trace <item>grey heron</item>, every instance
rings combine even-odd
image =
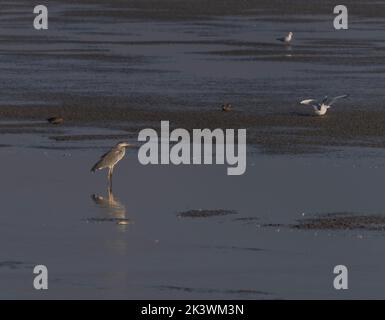
[[[112,187],[112,175],[114,167],[124,156],[126,147],[128,147],[132,146],[132,145],[126,142],[120,142],[114,146],[110,151],[101,156],[101,159],[92,167],[91,171],[94,172],[97,170],[102,170],[100,169],[108,168],[108,180],[110,190]]]
[[[330,107],[338,100],[344,98],[348,97],[348,95],[342,95],[329,99],[326,95],[321,102],[314,99],[309,99],[301,101],[300,103],[304,105],[310,105],[313,107],[315,115],[321,116],[325,115]]]

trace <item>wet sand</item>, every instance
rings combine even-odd
[[[0,123],[0,133],[48,133],[51,139],[58,141],[95,140],[122,140],[126,138],[136,139],[140,129],[151,128],[160,131],[160,121],[165,120],[170,121],[170,130],[177,128],[184,128],[190,131],[195,128],[232,128],[236,129],[247,128],[247,141],[249,145],[254,145],[265,152],[272,153],[297,153],[327,152],[331,150],[323,147],[341,147],[348,146],[381,148],[385,147],[385,111],[358,111],[332,112],[322,117],[317,117],[305,112],[297,112],[262,115],[249,114],[241,111],[222,112],[219,107],[212,111],[193,111],[189,110],[173,111],[148,111],[131,109],[127,107],[118,108],[76,107],[68,108],[42,107],[1,107],[0,116],[4,119],[25,119],[40,120],[53,115],[58,114],[64,117],[66,123],[62,126],[53,126],[43,121],[18,123]],[[93,126],[120,130],[124,134],[104,134],[100,135],[86,134],[79,134],[60,135],[60,127],[81,127]],[[301,109],[293,106],[293,109]]]

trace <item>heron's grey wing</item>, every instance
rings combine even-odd
[[[348,97],[348,95],[340,95],[342,96],[337,96],[331,99],[329,103],[327,104],[330,106],[336,102],[337,100]]]
[[[93,171],[105,168],[110,166],[116,163],[120,158],[122,151],[116,148],[114,148],[107,152],[106,154],[102,155],[100,160],[95,164],[91,170],[92,171]]]

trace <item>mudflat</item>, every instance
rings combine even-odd
[[[18,0],[0,3],[2,15],[0,22],[0,155],[2,166],[0,230],[0,298],[144,299],[260,299],[383,298],[384,232],[383,188],[385,175],[384,156],[384,52],[385,3],[349,0],[349,31],[337,31],[332,28],[334,1],[142,0],[138,1],[58,0],[49,4],[50,24],[47,33],[33,31],[31,2]],[[248,145],[247,168],[245,175],[229,177],[223,165],[142,166],[137,159],[137,133],[144,128],[160,129],[161,120],[169,120],[171,129],[246,128]],[[90,173],[91,166],[117,142],[123,140],[136,144],[115,168],[113,192],[107,190],[106,172]],[[312,116],[309,107],[298,104],[302,99],[349,94],[348,98],[340,101],[323,117]],[[333,266],[343,263],[349,268],[353,286],[342,294],[333,288]],[[49,291],[42,293],[32,288],[33,267],[38,264],[46,265],[49,271]],[[293,45],[285,46],[275,40],[290,31],[294,33]],[[226,102],[234,106],[228,113],[221,110]],[[63,118],[56,124],[48,123],[47,118]]]

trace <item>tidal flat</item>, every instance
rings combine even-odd
[[[383,2],[349,1],[349,30],[337,32],[332,28],[334,1],[241,1],[144,0],[136,1],[56,0],[49,3],[50,21],[47,33],[37,32],[32,27],[32,6],[27,0],[1,2],[0,37],[0,156],[1,160],[0,269],[0,299],[357,299],[384,299],[384,211],[383,188],[385,179],[385,118],[383,89],[385,41],[385,6]],[[159,130],[161,120],[169,120],[171,129],[247,129],[247,170],[242,176],[227,176],[225,165],[141,165],[138,160],[138,134],[144,127]],[[115,168],[112,193],[107,190],[106,172],[90,173],[91,166],[119,140],[137,144]],[[300,100],[348,93],[350,97],[336,104],[324,118],[312,117]],[[349,290],[339,292],[333,288],[333,267],[341,263],[349,268]],[[45,264],[49,271],[49,289],[45,292],[33,290],[33,266]],[[275,41],[289,31],[294,33],[294,43],[288,47]],[[63,118],[62,124],[53,125],[45,120],[52,117]],[[233,105],[233,111],[223,112],[221,106],[227,102]]]

